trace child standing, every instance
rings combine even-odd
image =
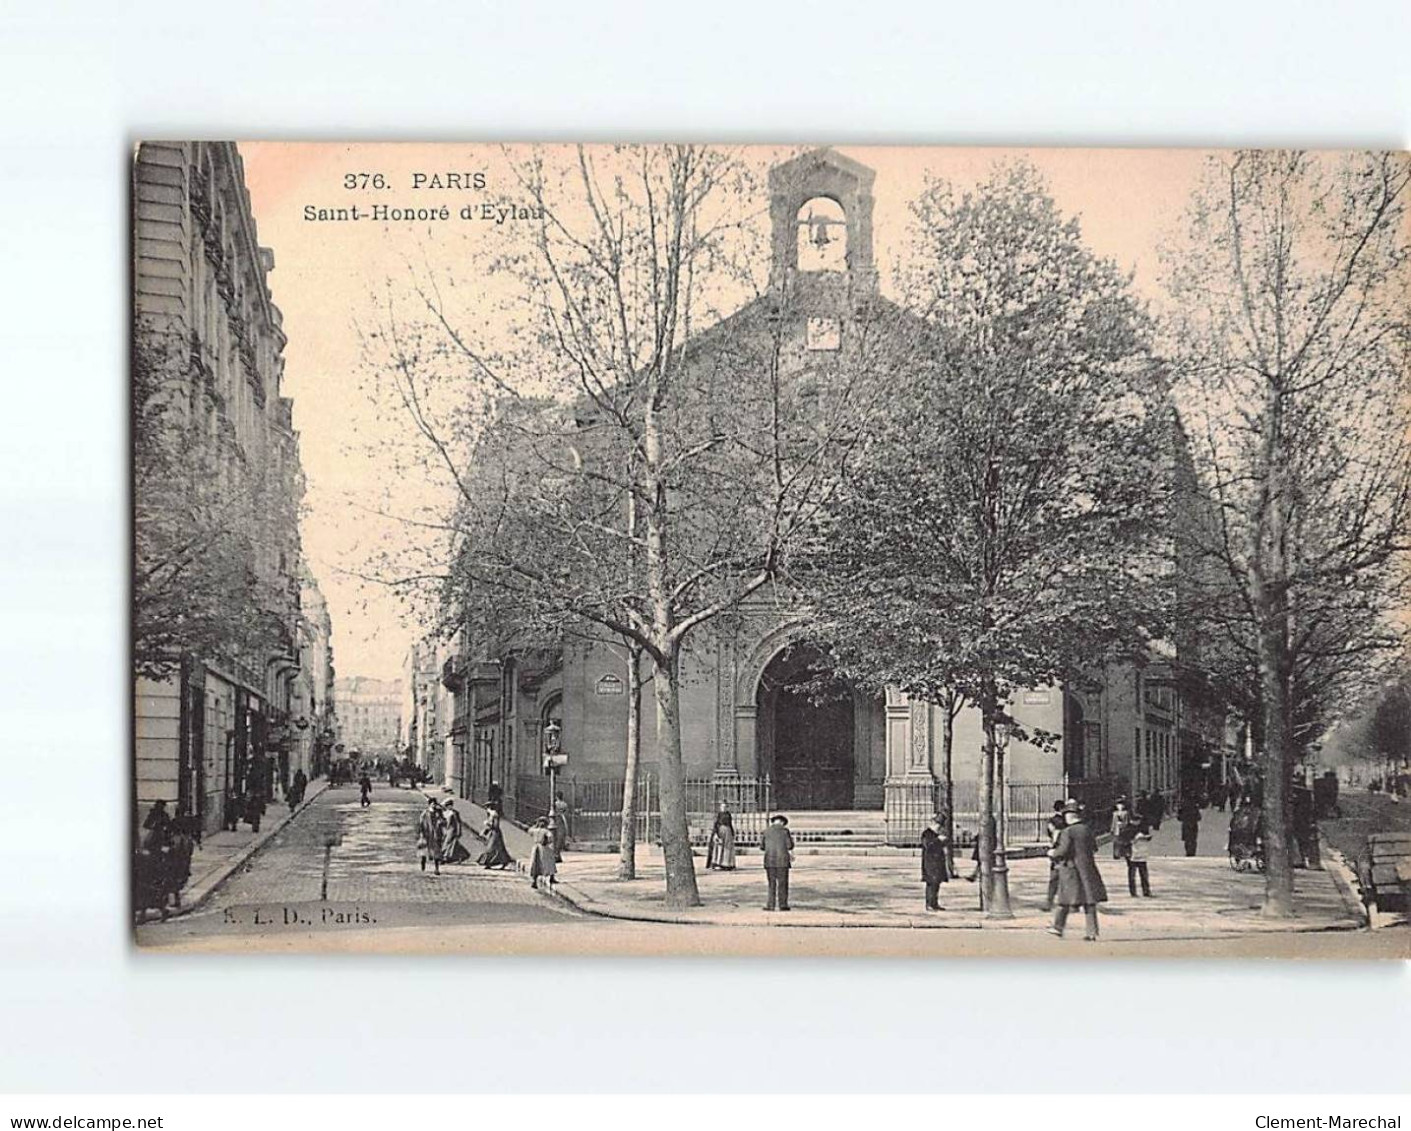
[[[1148,862],[1152,836],[1150,825],[1144,820],[1136,825],[1131,837],[1127,861],[1129,891],[1132,898],[1137,895],[1136,885],[1139,876],[1143,897],[1151,897]]]

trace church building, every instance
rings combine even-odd
[[[909,844],[946,797],[942,708],[892,691],[881,697],[818,674],[822,653],[789,594],[769,587],[695,634],[682,666],[681,727],[693,824],[704,824],[722,796],[737,809],[787,812],[794,828]],[[541,767],[548,735],[569,757],[557,783],[571,806],[585,812],[620,796],[628,721],[626,655],[619,645],[576,643],[550,655],[493,650],[494,626],[466,625],[461,654],[445,665],[443,676],[456,697],[455,716],[463,721],[447,758],[447,785],[460,795],[483,801],[492,780],[502,787],[510,817],[531,818],[550,798]],[[1141,788],[1174,793],[1179,771],[1182,721],[1169,666],[1154,662],[1146,674],[1129,668],[1104,672],[1082,687],[1039,687],[1017,693],[1010,711],[1026,730],[1058,736],[1044,747],[1013,739],[1003,750],[1009,839],[1014,844],[1038,843],[1054,799],[1077,794],[1102,809],[1118,791]],[[873,253],[874,170],[829,149],[820,148],[770,170],[771,290],[799,313],[789,356],[806,365],[839,349],[859,308],[880,303]],[[982,737],[978,711],[964,707],[954,720],[949,792],[960,836],[974,835]],[[644,781],[655,774],[654,712],[645,695],[641,773]],[[751,318],[765,295],[706,333],[728,331],[731,320]]]

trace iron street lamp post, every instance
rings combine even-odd
[[[1007,850],[1007,786],[1005,772],[1005,764],[1009,734],[1008,724],[995,724],[995,783],[998,796],[998,816],[992,866],[992,897],[986,911],[986,917],[993,919],[1013,919],[1008,884]]]
[[[544,727],[543,732],[546,754],[546,763],[550,782],[549,791],[549,812],[554,812],[557,759],[561,737],[561,726],[556,720],[550,720]]]

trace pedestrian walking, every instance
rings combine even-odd
[[[551,835],[550,845],[556,862],[561,862],[564,839],[562,820],[556,809],[551,807],[545,817],[541,819]]]
[[[165,898],[169,895],[178,910],[181,906],[181,892],[190,879],[192,857],[197,843],[195,818],[185,815],[174,818],[171,822],[169,844],[165,852],[165,882],[163,897],[165,907]]]
[[[462,842],[464,828],[463,821],[452,800],[448,799],[442,806],[443,827],[442,832],[442,864],[458,864],[470,859],[469,851]]]
[[[502,788],[498,782],[491,781],[488,788],[487,801],[487,808],[501,811],[503,804],[503,792]]]
[[[1143,897],[1151,897],[1149,870],[1149,860],[1152,835],[1150,826],[1143,821],[1133,826],[1128,852],[1126,857],[1128,886],[1131,897],[1137,897],[1137,882],[1140,881]]]
[[[1056,844],[1059,835],[1066,824],[1063,813],[1065,801],[1060,799],[1053,802],[1053,812],[1046,823],[1046,832],[1051,848]],[[1052,911],[1058,888],[1058,872],[1057,861],[1050,856],[1049,863],[1049,872],[1045,900],[1041,908],[1045,911]]]
[[[166,800],[156,800],[143,823],[144,835],[142,839],[142,848],[152,850],[158,850],[166,846],[169,840],[171,817],[167,810]]]
[[[530,878],[532,886],[538,889],[540,877],[546,877],[550,888],[556,883],[557,853],[554,841],[554,832],[549,823],[549,818],[539,818],[530,829],[533,846],[530,862]]]
[[[1058,862],[1059,880],[1054,920],[1047,932],[1062,938],[1070,911],[1081,908],[1085,916],[1085,941],[1096,941],[1099,935],[1097,904],[1107,901],[1108,895],[1095,859],[1096,841],[1090,826],[1082,820],[1080,807],[1077,801],[1069,799],[1064,806],[1065,825],[1049,855]]]
[[[793,860],[794,840],[787,827],[788,817],[777,814],[772,817],[762,836],[763,861],[768,880],[768,902],[765,911],[790,911],[789,896],[789,873]]]
[[[252,792],[245,795],[244,800],[244,819],[250,824],[252,832],[258,833],[265,809],[265,801],[263,795],[257,792]]]
[[[921,833],[921,872],[925,893],[925,909],[930,910],[942,910],[939,900],[939,884],[949,881],[948,845],[939,821],[933,819]]]
[[[360,803],[360,807],[368,807],[371,803],[371,799],[372,783],[368,774],[364,770],[359,777]]]
[[[1182,839],[1186,857],[1193,857],[1197,854],[1199,827],[1201,819],[1201,813],[1198,801],[1192,796],[1187,794],[1182,797],[1177,810],[1177,817],[1180,824]]]
[[[736,846],[733,816],[726,801],[721,799],[708,842],[707,869],[734,871],[736,867]]]
[[[301,766],[296,770],[293,779],[291,798],[291,811],[303,802],[306,795],[308,783],[308,776]]]
[[[443,823],[439,806],[435,798],[427,797],[427,808],[421,812],[417,828],[417,847],[420,859],[420,868],[424,873],[428,859],[432,862],[435,874],[439,875],[443,829]]]
[[[561,791],[556,793],[553,808],[557,823],[555,828],[556,840],[556,851],[560,860],[568,845],[571,838],[570,818],[570,807]]]
[[[1135,823],[1135,814],[1128,808],[1126,797],[1119,797],[1115,804],[1109,830],[1112,837],[1113,860],[1122,860],[1126,858],[1130,847],[1132,833]],[[1059,806],[1061,819],[1061,803],[1055,803]]]
[[[508,851],[501,827],[500,813],[494,809],[488,809],[481,835],[486,842],[486,850],[477,858],[477,862],[486,869],[495,868],[504,868],[514,863],[514,859]]]
[[[1316,870],[1322,870],[1319,847],[1319,838],[1313,793],[1300,781],[1294,785],[1292,800],[1292,824],[1296,853],[1294,866]]]

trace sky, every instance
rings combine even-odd
[[[411,275],[433,273],[455,289],[458,310],[472,322],[504,297],[501,279],[481,266],[517,222],[499,209],[522,198],[499,144],[240,143],[259,241],[275,253],[270,285],[288,338],[283,395],[290,397],[308,485],[301,531],[305,553],[330,606],[336,669],[341,676],[398,677],[408,645],[426,629],[386,585],[366,579],[379,573],[370,560],[381,548],[425,535],[390,516],[423,513],[443,498],[432,461],[410,432],[408,415],[390,387],[366,372],[363,335],[377,326],[389,294],[401,302]],[[1078,217],[1088,246],[1132,273],[1139,294],[1157,294],[1157,249],[1178,223],[1207,152],[1195,150],[1035,149],[1031,150],[839,147],[840,152],[875,169],[874,254],[884,283],[906,238],[909,203],[919,195],[929,173],[964,187],[983,179],[997,160],[1022,156],[1038,167],[1062,213]],[[448,208],[448,221],[321,220],[318,211],[355,206],[365,213],[378,204],[394,209]],[[747,147],[743,155],[761,171],[796,152],[791,148]]]

